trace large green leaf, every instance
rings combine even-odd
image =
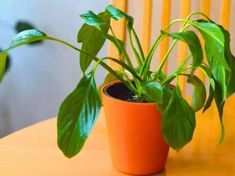
[[[212,73],[214,78],[217,82],[220,87],[222,94],[223,100],[225,100],[227,96],[227,89],[228,77],[227,72],[231,71],[230,70],[229,64],[226,59],[225,56],[225,38],[223,32],[218,25],[214,24],[216,23],[201,21],[196,21],[193,23],[195,23],[202,35],[205,41],[205,46],[208,63],[211,68]]]
[[[187,81],[194,86],[194,89],[192,97],[192,103],[191,105],[195,112],[201,109],[204,105],[206,98],[206,89],[203,82],[196,76],[194,75],[189,75]]]
[[[185,32],[169,33],[168,35],[174,39],[176,39],[184,42],[187,43],[188,46],[192,54],[193,58],[193,66],[196,67],[197,67],[202,63],[203,59],[203,53],[202,49],[201,44],[198,37],[197,36],[192,30],[189,30]]]
[[[154,102],[158,104],[162,104],[163,102],[163,88],[159,82],[153,81],[155,82],[150,82],[144,87],[145,91],[145,93],[144,98],[149,102]]]
[[[2,80],[5,72],[6,62],[6,61],[8,54],[7,52],[0,52],[0,83]]]
[[[133,23],[134,21],[133,17],[130,16],[124,12],[117,8],[112,5],[108,5],[105,9],[105,12],[110,15],[113,19],[118,20],[120,20],[122,18],[126,18],[126,19],[128,23],[128,28],[132,28],[133,27]]]
[[[162,132],[164,137],[166,141],[173,149],[177,150],[181,149],[184,145],[191,141],[195,127],[195,112],[187,102],[180,94],[179,90],[176,88],[171,92],[173,92],[172,96],[169,102],[169,103],[163,111],[162,116]]]
[[[13,49],[13,48],[28,44],[38,41],[39,41],[43,40],[47,38],[47,35],[45,33],[35,29],[29,29],[31,30],[26,30],[21,32],[14,37],[11,43],[9,48],[7,50]]]
[[[101,102],[96,86],[93,75],[87,75],[82,78],[78,84],[76,88],[63,102],[59,110],[57,123],[58,133],[58,145],[64,154],[66,156],[70,158],[77,154],[82,148],[86,139],[90,132],[98,115],[101,106]]]
[[[83,24],[83,25],[78,33],[77,40],[80,43],[82,43],[82,47],[81,48],[82,50],[87,52],[94,56],[96,56],[104,44],[105,40],[106,40],[105,37],[107,35],[108,31],[108,25],[104,25],[100,26],[100,29],[97,29],[96,27],[88,25],[89,24]],[[92,60],[89,56],[83,53],[80,53],[80,66],[83,72],[85,72],[89,66]],[[110,24],[110,17],[104,13],[100,13],[98,16],[100,20],[101,18],[104,24],[105,21],[105,23]]]
[[[206,44],[206,50],[208,61],[212,71],[212,76],[215,83],[214,89],[210,88],[210,93],[211,95],[208,100],[208,105],[203,108],[206,110],[214,97],[216,104],[218,110],[221,127],[221,134],[219,142],[222,142],[224,137],[224,128],[222,116],[223,116],[223,108],[225,103],[225,99],[233,93],[235,92],[235,57],[232,55],[230,47],[230,37],[229,32],[222,27],[213,22],[209,23],[209,22],[198,21],[196,25],[199,25],[201,29],[200,30],[202,35],[208,44]],[[208,30],[207,32],[206,29],[212,31],[212,34],[208,34]],[[225,62],[226,64],[222,63]]]
[[[228,85],[227,96],[228,96],[232,95],[235,91],[235,56],[233,56],[233,55],[230,48],[230,35],[228,31],[226,30],[221,26],[219,26],[222,31],[224,35],[225,40],[224,43],[225,50],[224,53],[225,58],[230,67],[230,71],[232,72],[226,72],[226,73],[228,76],[228,83],[227,87]]]

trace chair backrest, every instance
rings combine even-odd
[[[197,0],[199,1],[191,0],[112,0],[113,5],[134,16],[136,20],[135,23],[135,27],[137,27],[137,32],[139,33],[144,50],[145,54],[148,51],[153,41],[153,40],[163,27],[170,22],[173,18],[184,18],[188,16],[192,11],[200,11],[212,17],[212,19],[222,24],[226,28],[231,30],[229,31],[235,31],[230,29],[235,28],[235,24],[230,25],[230,18],[234,12],[231,10],[235,8],[235,0],[220,0]],[[163,69],[166,71],[170,71],[186,56],[188,52],[188,48],[184,44],[179,42],[178,45],[177,50],[173,52],[173,56],[172,57]],[[113,22],[114,26],[115,24],[114,30],[117,36],[122,40],[126,40],[125,21],[119,22]],[[170,43],[170,39],[165,39],[160,46],[160,48],[156,55],[156,64],[159,63],[167,51]],[[186,90],[185,86],[186,82],[184,78],[179,79],[182,90],[184,94]],[[109,55],[116,57],[117,53],[110,44],[109,49]],[[205,82],[205,78],[202,73],[198,73],[200,78]],[[232,33],[232,41],[235,42],[235,34]],[[235,51],[235,46],[234,44],[232,50]],[[116,67],[116,64],[111,66]],[[127,48],[128,51],[128,45]]]

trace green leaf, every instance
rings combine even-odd
[[[219,115],[219,117],[221,128],[221,134],[220,138],[219,143],[221,143],[224,137],[224,127],[222,118],[223,114],[223,109],[225,101],[223,97],[223,92],[219,82],[216,80],[211,72],[209,67],[205,66],[200,66],[207,74],[210,78],[209,96],[204,106],[203,111],[204,112],[210,107],[213,100],[214,98],[216,103],[216,104]]]
[[[160,102],[157,106],[157,107],[163,114],[164,109],[165,110],[169,103],[173,95],[173,91],[174,87],[170,85],[171,86],[167,86],[163,87],[163,101],[160,105]]]
[[[128,25],[127,24],[128,28],[132,28],[133,27],[133,23],[134,21],[133,17],[130,16],[124,12],[119,9],[118,9],[112,5],[108,5],[105,9],[105,12],[110,15],[113,19],[118,20],[120,20],[122,18],[126,18]]]
[[[171,33],[167,34],[174,39],[176,39],[184,42],[187,43],[188,46],[192,54],[193,58],[193,67],[197,67],[202,63],[203,59],[203,53],[201,44],[198,37],[197,36],[194,31],[190,30],[185,32]]]
[[[227,96],[228,73],[230,70],[229,64],[225,56],[225,37],[223,32],[218,25],[212,22],[198,21],[193,22],[195,23],[203,37],[205,41],[206,56],[207,56],[208,63],[211,68],[212,74],[214,78],[217,82],[222,92],[222,96],[223,100],[225,100]]]
[[[161,81],[165,80],[167,77],[165,73],[161,70],[157,72],[156,72],[154,76],[154,79],[159,79]]]
[[[82,43],[82,47],[81,48],[82,50],[87,52],[94,56],[96,56],[104,44],[105,40],[106,40],[104,36],[106,36],[108,32],[109,29],[107,25],[104,25],[100,26],[101,31],[95,27],[87,24],[83,24],[83,25],[78,33],[77,39],[78,43]],[[82,71],[85,72],[91,63],[92,59],[90,57],[83,53],[80,53],[80,66]],[[110,17],[104,13],[101,13],[97,16],[104,22],[108,24],[110,24]]]
[[[0,82],[1,82],[5,73],[6,61],[8,54],[7,52],[0,52]]]
[[[25,21],[20,21],[22,20],[16,22],[18,23],[15,24],[15,28],[14,26],[16,32],[19,33],[25,30],[31,29],[35,29],[34,25],[29,22]],[[42,41],[37,41],[29,44],[36,45],[34,44],[39,44],[43,41],[41,40]]]
[[[222,120],[223,114],[223,109],[225,102],[225,100],[223,98],[223,94],[220,86],[218,82],[215,82],[215,84],[214,97],[216,104],[219,115],[220,124],[221,128],[221,133],[219,141],[220,144],[223,141],[225,132],[224,130],[223,119]]]
[[[91,26],[94,26],[99,28],[100,30],[100,26],[107,25],[107,23],[106,23],[97,15],[91,11],[87,11],[89,12],[80,15],[80,17],[84,19],[85,23]]]
[[[204,106],[203,111],[204,112],[210,107],[212,102],[214,98],[214,91],[211,85],[210,84],[209,91],[209,95],[207,100]]]
[[[215,84],[211,70],[208,66],[202,65],[200,65],[201,70],[205,73],[205,76],[206,74],[208,78],[211,86],[212,86],[213,89],[215,89]]]
[[[39,41],[43,40],[47,38],[47,35],[44,33],[38,30],[34,29],[29,29],[31,30],[26,30],[21,32],[14,37],[11,43],[9,49],[8,47],[7,51],[20,46],[32,43],[33,42]]]
[[[7,54],[7,57],[5,63],[5,73],[8,71],[11,66],[11,57],[10,59],[9,54]],[[3,51],[0,47],[0,53],[3,52]]]
[[[229,62],[230,70],[231,72],[226,71],[226,75],[228,78],[228,83],[227,88],[228,86],[227,92],[227,96],[228,96],[232,95],[235,91],[235,85],[234,87],[235,83],[235,56],[233,56],[233,55],[230,48],[230,35],[228,31],[223,28],[223,26],[219,26],[222,31],[223,32],[225,41],[224,42],[224,49],[225,47],[224,55],[227,62],[228,64]]]
[[[191,105],[193,109],[195,112],[201,109],[204,105],[206,98],[206,89],[203,82],[196,76],[194,75],[189,75],[187,81],[187,82],[191,84],[195,87],[194,90],[192,97],[192,103]]]
[[[159,104],[163,103],[163,88],[159,82],[157,82],[153,81],[155,82],[150,82],[144,87],[145,91],[144,98],[149,102],[157,102],[155,103]]]
[[[88,75],[83,77],[78,84],[76,88],[63,102],[59,110],[57,124],[58,145],[64,154],[66,156],[70,158],[77,154],[82,148],[95,122],[100,110],[101,105],[101,101],[97,90],[93,75]]]
[[[173,149],[178,150],[180,149],[189,142],[191,141],[195,127],[195,112],[187,102],[180,94],[179,90],[176,87],[172,92],[172,96],[167,106],[163,111],[162,116],[162,132],[164,137],[166,141]]]

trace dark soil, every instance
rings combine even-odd
[[[126,101],[133,102],[139,102],[143,103],[146,102],[143,98],[139,98],[135,97],[135,94],[130,91],[124,84],[120,82],[121,83],[116,83],[111,85],[104,90],[105,94],[111,96],[111,97]]]

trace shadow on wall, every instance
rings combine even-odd
[[[9,107],[8,108],[7,104],[1,103],[0,110],[1,114],[0,119],[0,137],[4,136],[12,132],[13,129],[11,127],[11,120],[10,116]],[[34,25],[27,21],[20,21],[22,20],[18,21],[13,25],[11,25],[4,21],[0,21],[0,27],[4,27],[9,28],[9,30],[15,31],[15,33],[19,33],[25,30],[37,28]],[[5,72],[7,73],[9,70],[13,61],[11,57],[9,56],[8,56],[6,61],[6,65]],[[43,43],[42,41],[36,41],[38,42],[31,43],[32,46],[39,45]],[[3,97],[5,96],[1,97],[1,101],[2,100],[6,99]],[[0,51],[2,51],[2,48],[0,48]],[[4,93],[3,94],[4,96]]]

